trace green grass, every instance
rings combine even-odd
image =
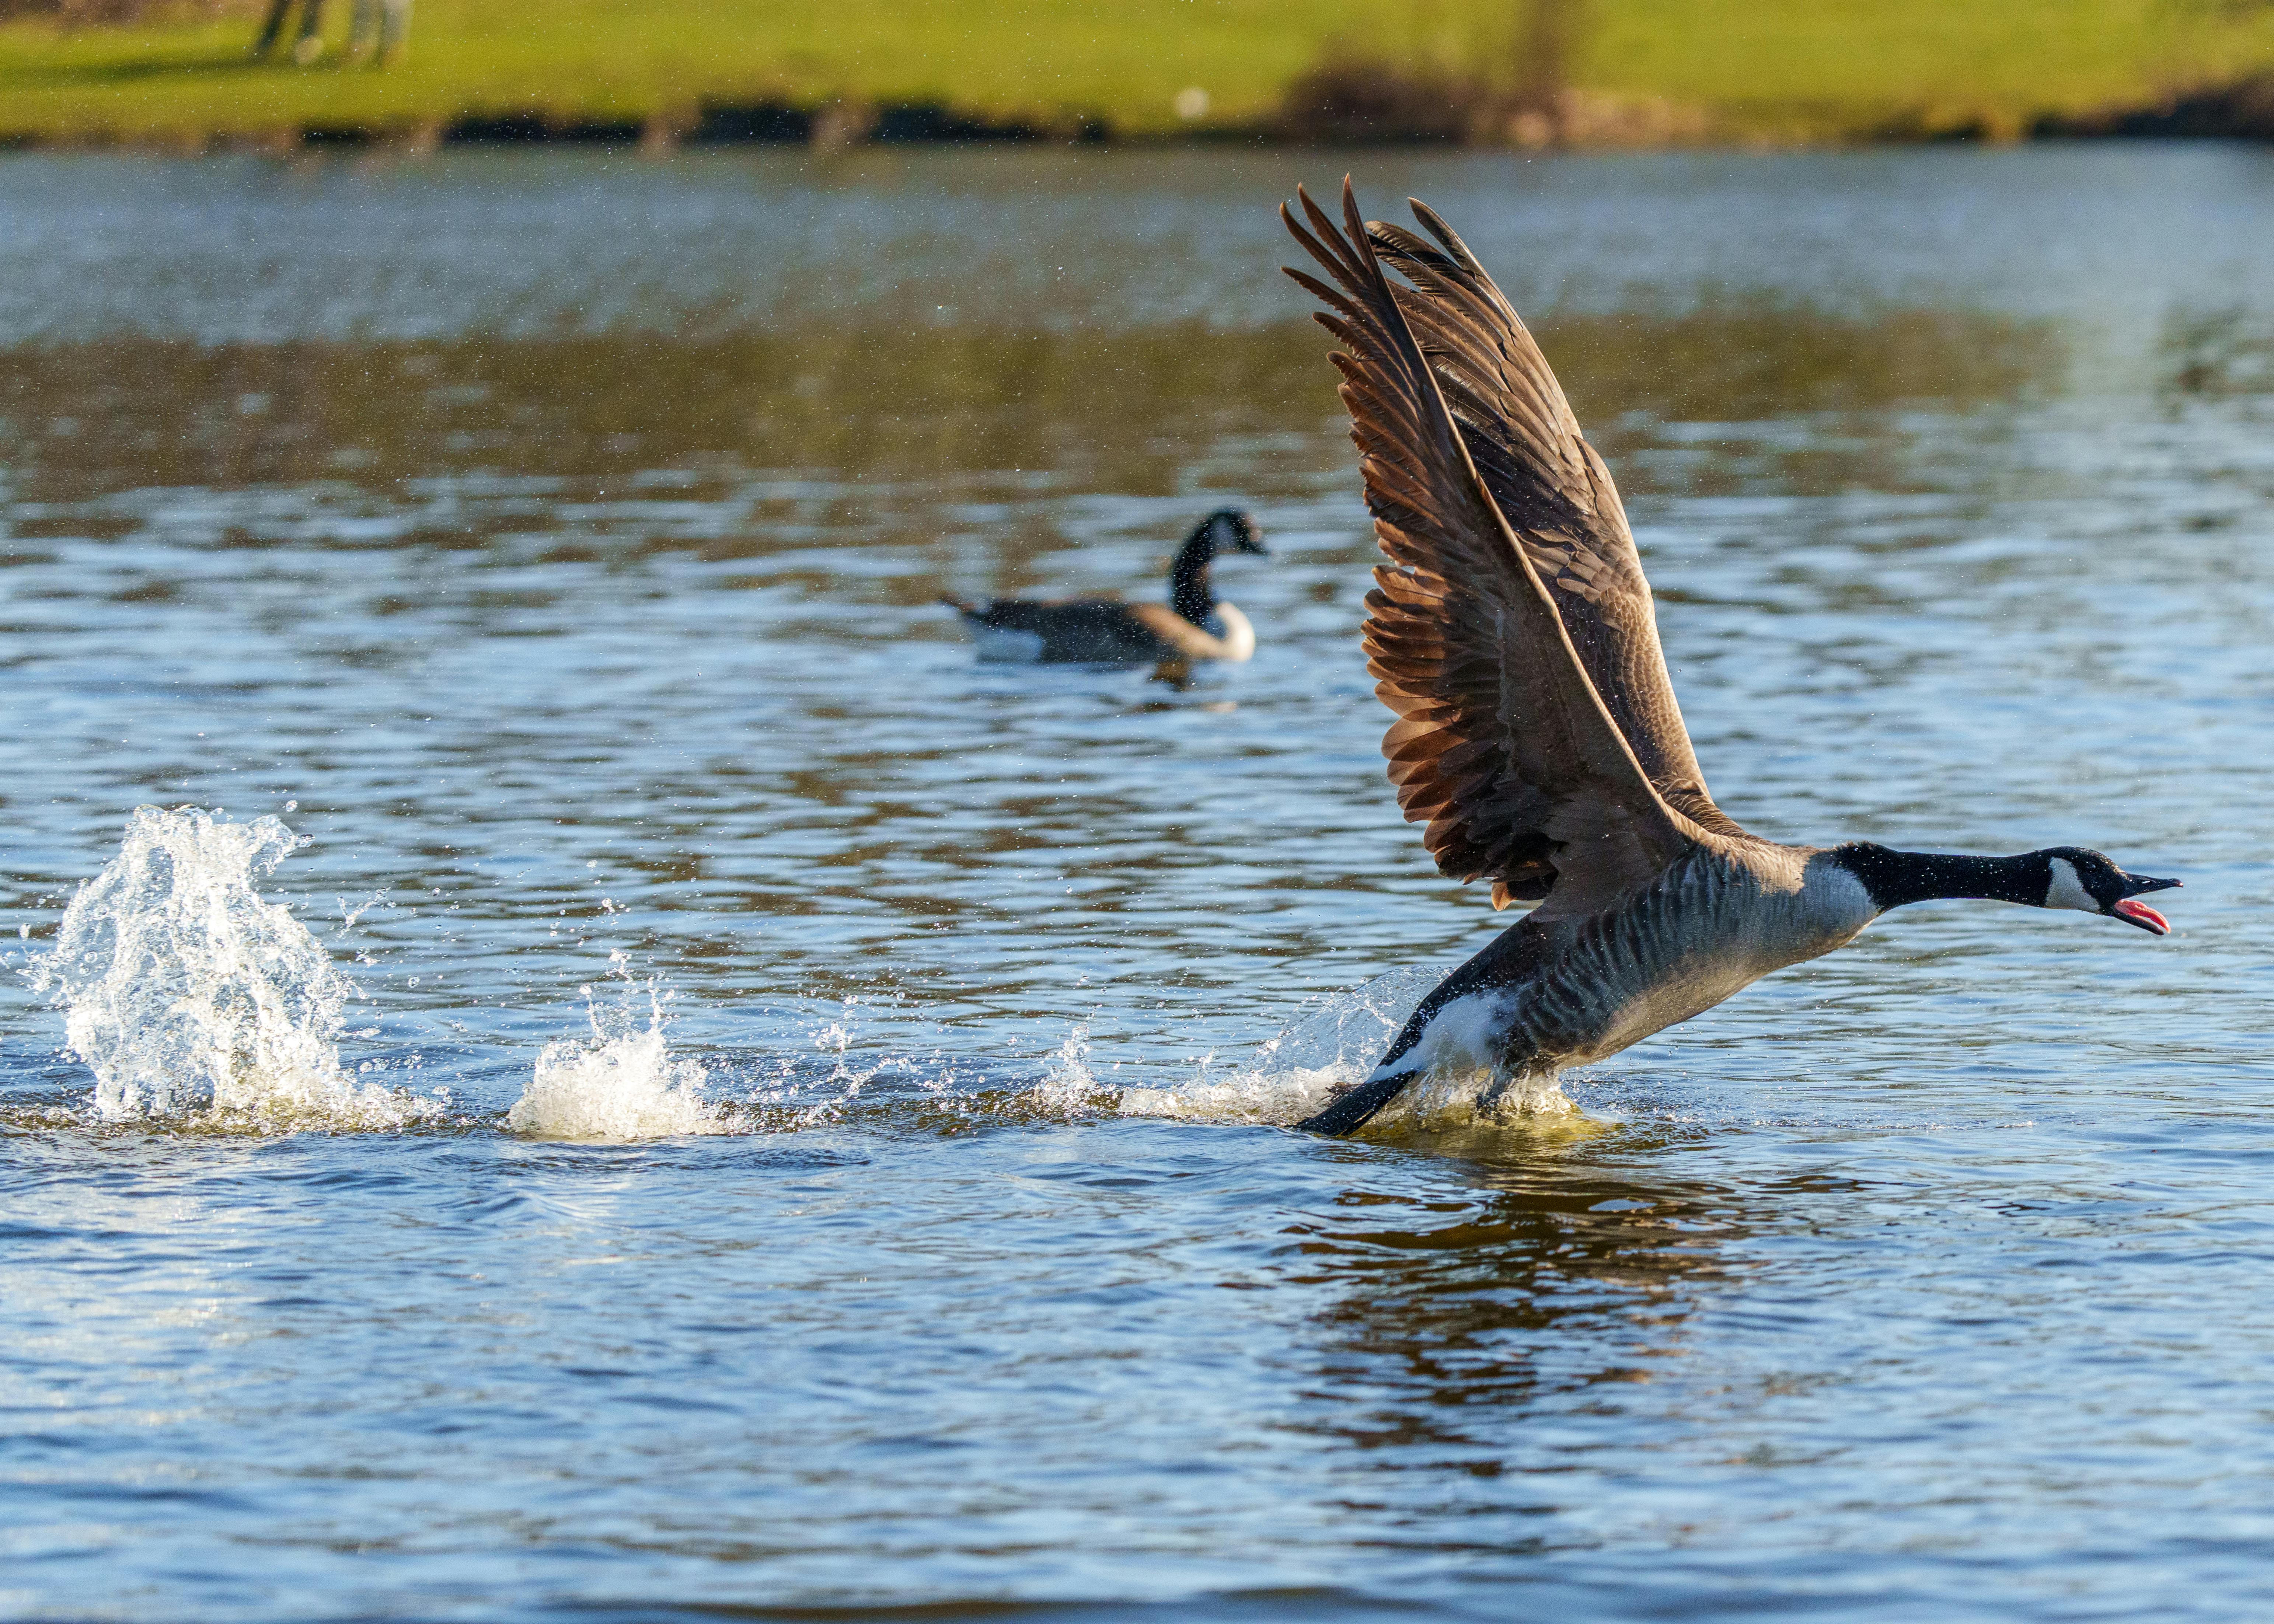
[[[2032,117],[2147,103],[2174,89],[2227,82],[2274,66],[2274,8],[2209,0],[1600,0],[1579,79],[1611,89],[1629,88],[1716,109],[1734,123],[1765,127],[1870,129],[1894,117],[1922,114],[1929,125],[1975,117],[2016,130]]]
[[[1171,102],[1188,85],[1209,92],[1207,125],[1241,126],[1269,117],[1289,80],[1336,49],[1500,79],[1513,76],[1521,13],[1510,0],[833,0],[817,6],[749,0],[418,0],[409,56],[388,70],[249,62],[245,53],[258,15],[65,33],[36,21],[0,25],[0,137],[167,139],[331,125],[411,125],[475,113],[531,110],[569,118],[638,118],[716,101],[944,102],[962,110],[1062,123],[1102,117],[1117,134],[1155,135],[1186,128]],[[2274,66],[2274,7],[2219,0],[1590,0],[1572,77],[1581,86],[1620,97],[1659,97],[1710,110],[1726,130],[1820,135],[1865,131],[1902,113],[2017,123],[2034,114],[2146,102],[2165,90]],[[335,0],[336,43],[348,6]]]

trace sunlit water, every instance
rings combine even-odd
[[[1699,756],[1732,814],[1774,836],[2003,851],[2073,840],[2185,880],[2172,937],[1984,904],[1909,909],[1847,950],[1563,1082],[1570,1113],[1329,1144],[1281,1126],[1372,1056],[1430,980],[1508,921],[1433,873],[1386,786],[1355,632],[1371,550],[1325,359],[1269,209],[1298,178],[1331,185],[1341,155],[1009,152],[868,159],[457,157],[394,168],[18,156],[0,163],[0,642],[8,675],[5,1043],[0,1049],[0,1613],[46,1619],[644,1618],[1035,1606],[1044,1617],[2250,1618],[2274,1607],[2274,1071],[2267,1065],[2274,534],[2274,154],[2204,147],[1576,159],[1359,157],[1373,212],[1419,192],[1466,231],[1535,324],[1628,498]],[[1193,674],[979,665],[937,595],[1160,589],[1176,538],[1224,501],[1253,508],[1276,554],[1220,570],[1261,638],[1252,665]]]

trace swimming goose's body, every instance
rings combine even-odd
[[[949,598],[942,600],[960,613],[983,659],[1003,661],[1133,663],[1170,659],[1245,661],[1256,647],[1253,628],[1240,610],[1214,594],[1209,567],[1224,552],[1269,556],[1246,514],[1224,508],[1203,520],[1180,548],[1171,567],[1169,605],[1131,604],[1107,598],[1041,602],[1003,598],[980,606]]]
[[[2178,883],[2127,875],[2100,853],[2070,846],[1997,858],[1905,853],[1864,843],[1826,848],[1784,846],[1746,832],[1713,802],[1692,751],[1660,649],[1648,587],[1615,488],[1529,334],[1464,244],[1421,204],[1412,206],[1434,244],[1392,225],[1362,223],[1346,181],[1343,229],[1304,195],[1311,230],[1282,217],[1340,287],[1291,271],[1334,312],[1318,317],[1349,350],[1337,356],[1385,565],[1368,599],[1366,646],[1380,694],[1396,716],[1383,744],[1407,818],[1428,824],[1424,844],[1449,876],[1492,880],[1495,906],[1540,904],[1424,999],[1373,1073],[1304,1124],[1323,1132],[1353,1132],[1424,1075],[1484,1070],[1506,1083],[1604,1057],[1718,1004],[1764,975],[1843,946],[1886,908],[1938,898],[1979,898],[2105,914],[2164,935],[2168,924],[2136,896]],[[1412,285],[1389,282],[1385,261]]]

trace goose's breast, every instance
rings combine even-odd
[[[1820,865],[1812,853],[1804,864],[1796,858],[1790,874],[1758,872],[1725,863],[1699,863],[1584,932],[1562,963],[1548,997],[1568,1004],[1575,1059],[1598,1059],[1713,1007],[1768,974],[1833,951],[1853,939],[1874,915],[1868,892],[1840,865]]]
[[[1218,658],[1234,662],[1248,660],[1255,651],[1256,639],[1252,624],[1238,608],[1227,602],[1219,601],[1211,618],[1216,623],[1209,629],[1216,633],[1222,645]]]

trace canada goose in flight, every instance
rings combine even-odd
[[[1203,519],[1185,542],[1171,565],[1169,605],[1130,604],[1107,598],[1051,601],[1001,599],[980,606],[946,597],[940,600],[960,613],[984,661],[1138,663],[1165,659],[1245,661],[1256,646],[1253,628],[1238,608],[1214,597],[1209,566],[1226,552],[1269,557],[1250,517],[1242,511],[1225,508]]]
[[[1768,973],[1838,949],[1888,908],[1934,898],[1982,898],[2108,915],[2162,936],[2169,923],[2136,897],[2180,883],[2127,874],[2100,853],[2067,846],[2000,858],[1909,853],[1863,842],[1823,848],[1781,845],[1746,832],[1711,800],[1688,739],[1660,648],[1650,593],[1618,495],[1532,338],[1467,247],[1428,207],[1412,205],[1434,244],[1394,224],[1363,223],[1346,178],[1342,229],[1299,187],[1308,230],[1283,206],[1282,220],[1340,288],[1291,269],[1287,273],[1329,307],[1316,317],[1348,350],[1335,355],[1384,566],[1377,568],[1363,640],[1379,694],[1395,715],[1382,746],[1407,819],[1427,823],[1424,845],[1449,876],[1492,881],[1495,905],[1540,904],[1423,999],[1374,1071],[1301,1125],[1337,1135],[1358,1129],[1425,1074],[1488,1069],[1497,1079],[1487,1107],[1516,1079],[1600,1059],[1716,1004]]]

